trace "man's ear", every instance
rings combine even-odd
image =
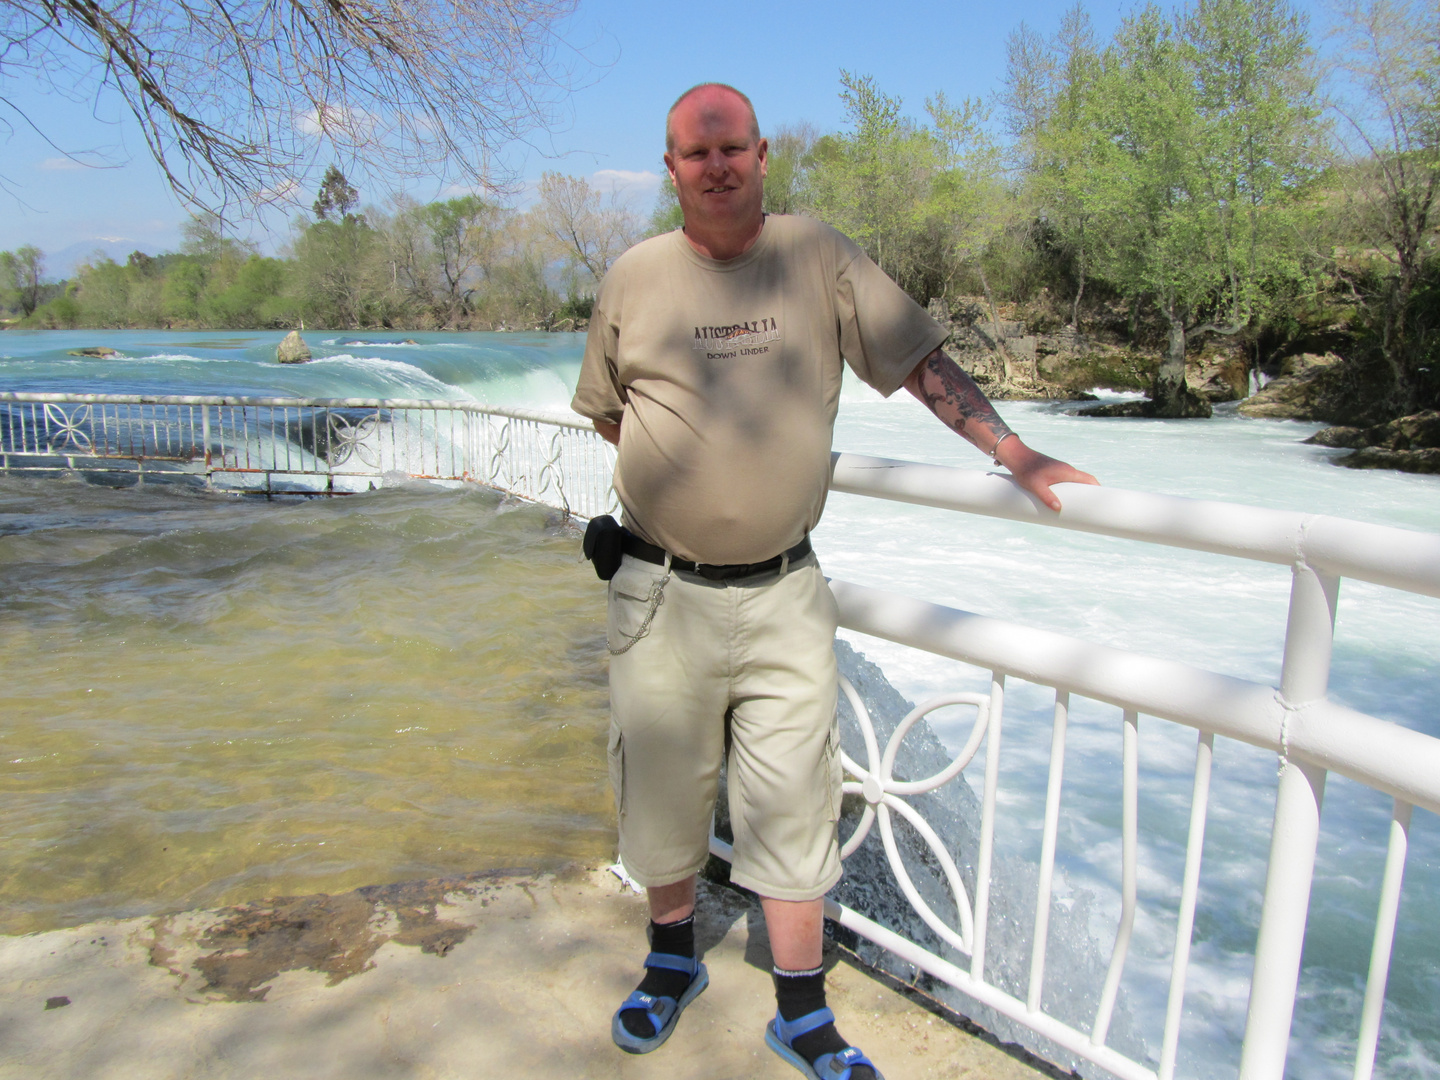
[[[663,156],[663,161],[672,184],[673,185],[675,181],[675,169],[674,160],[670,152],[667,151]]]
[[[759,158],[761,175],[762,179],[766,177],[768,173],[768,139],[761,138],[757,146],[757,153]]]

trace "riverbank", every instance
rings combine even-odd
[[[788,1080],[795,1072],[764,1046],[763,1027],[773,1013],[769,948],[756,902],[737,891],[703,882],[696,935],[711,975],[711,986],[686,1012],[674,1038],[649,1056],[627,1056],[610,1044],[610,1016],[634,983],[646,920],[645,902],[606,870],[575,868],[551,875],[515,871],[256,902],[227,908],[91,924],[64,930],[0,939],[0,1016],[7,1048],[0,1078],[189,1078],[251,1077],[361,1080],[394,1076],[568,1078],[584,1077]],[[844,1032],[877,1061],[890,1080],[973,1075],[1009,1080],[1055,1075],[1023,1054],[966,1030],[960,1017],[912,993],[903,995],[833,944],[827,944],[828,986]]]

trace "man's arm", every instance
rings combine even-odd
[[[598,420],[592,420],[593,427],[601,437],[613,445],[618,445],[621,426],[618,422],[613,424]]]
[[[974,380],[941,350],[937,348],[919,363],[904,382],[904,386],[946,425],[1010,471],[1020,485],[1052,510],[1059,511],[1062,505],[1050,485],[1066,482],[1099,484],[1094,477],[1030,448],[1005,424]]]

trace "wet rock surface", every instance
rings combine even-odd
[[[276,361],[283,364],[308,362],[312,357],[311,351],[298,331],[290,331],[277,347],[276,352]]]
[[[1345,385],[1342,359],[1334,353],[1315,354],[1303,353],[1288,358],[1283,362],[1280,375],[1241,403],[1237,410],[1242,415],[1254,418],[1344,421],[1350,418],[1353,407],[1353,395],[1349,394]]]
[[[1337,463],[1347,467],[1364,469],[1383,468],[1416,473],[1440,474],[1440,411],[1430,410],[1369,427],[1337,426],[1326,428],[1304,441],[1310,444],[1350,449],[1356,452],[1337,459]]]
[[[183,978],[190,977],[181,956],[199,950],[211,950],[189,959],[188,968],[204,977],[198,992],[218,1000],[262,1002],[275,979],[284,972],[306,970],[325,974],[329,987],[374,967],[374,954],[388,941],[419,948],[421,952],[444,957],[475,928],[437,915],[438,906],[461,895],[480,899],[483,907],[498,888],[525,880],[524,872],[503,872],[363,888],[344,894],[276,898],[222,910],[220,920],[197,935],[175,934],[170,918],[155,919],[150,962]]]

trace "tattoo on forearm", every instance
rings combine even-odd
[[[926,358],[917,382],[918,396],[941,421],[984,452],[990,453],[999,439],[1011,430],[1000,417],[975,381],[941,350],[937,349]]]

